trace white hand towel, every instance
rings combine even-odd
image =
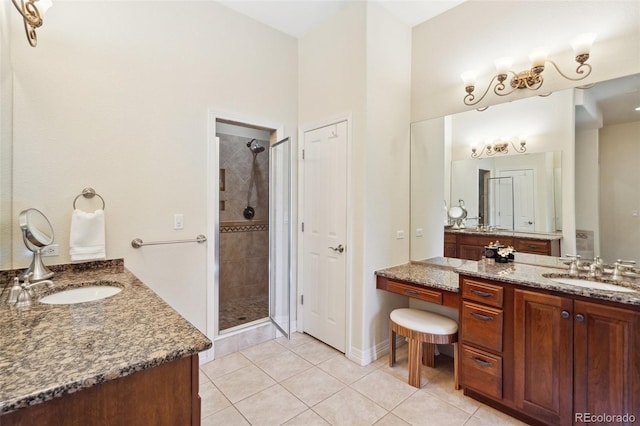
[[[72,262],[81,262],[85,261],[106,259],[105,236],[105,221],[104,210],[99,209],[92,213],[85,212],[75,209],[72,214],[70,234],[70,254]]]

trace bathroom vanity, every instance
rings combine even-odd
[[[32,305],[26,309],[6,304],[7,290],[0,297],[0,425],[132,425],[141,424],[168,425],[200,425],[200,413],[198,352],[208,349],[213,343],[208,339],[126,269],[122,259],[50,268],[55,271],[54,288],[38,287]],[[46,304],[39,301],[46,294],[71,288],[106,283],[123,288],[118,294],[100,300],[71,304]],[[9,283],[17,271],[0,272],[2,283]]]
[[[441,258],[389,268],[377,272],[378,288],[393,292],[393,283],[436,292],[448,292],[457,294],[459,314],[460,384],[465,394],[533,424],[568,425],[579,423],[588,415],[622,416],[611,421],[617,424],[632,424],[640,415],[640,279],[624,279],[629,291],[611,291],[558,283],[550,277],[563,276],[568,271],[562,263],[541,255],[551,267],[521,263],[463,262],[454,267],[445,267],[446,272],[437,272],[452,259]],[[458,280],[457,288],[451,284],[455,275]],[[529,262],[537,257],[525,257]]]
[[[561,235],[557,234],[546,234],[524,233],[507,231],[487,232],[477,231],[470,229],[459,230],[445,229],[444,236],[444,256],[472,260],[479,260],[483,258],[484,248],[492,242],[498,241],[505,246],[512,246],[517,252],[551,256],[560,256],[560,247]]]

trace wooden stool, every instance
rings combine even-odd
[[[396,355],[396,333],[408,339],[408,383],[412,386],[420,388],[421,380],[420,368],[421,362],[430,367],[435,367],[435,344],[453,344],[454,350],[454,375],[455,389],[459,389],[458,376],[458,325],[456,321],[444,316],[431,312],[407,308],[393,310],[390,315],[389,332],[390,345],[389,358],[389,366],[394,366]]]

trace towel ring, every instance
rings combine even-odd
[[[105,202],[104,198],[98,194],[97,194],[93,188],[87,187],[82,190],[82,193],[75,197],[74,202],[73,200],[73,205],[74,211],[76,208],[76,201],[82,196],[89,199],[94,197],[95,196],[99,197],[103,204],[102,209],[104,210],[106,205]]]

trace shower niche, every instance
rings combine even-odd
[[[219,200],[217,243],[214,262],[217,266],[217,276],[218,334],[223,334],[271,320],[283,334],[288,335],[290,326],[290,222],[290,150],[288,138],[278,143],[275,130],[241,123],[216,119],[219,175]]]

